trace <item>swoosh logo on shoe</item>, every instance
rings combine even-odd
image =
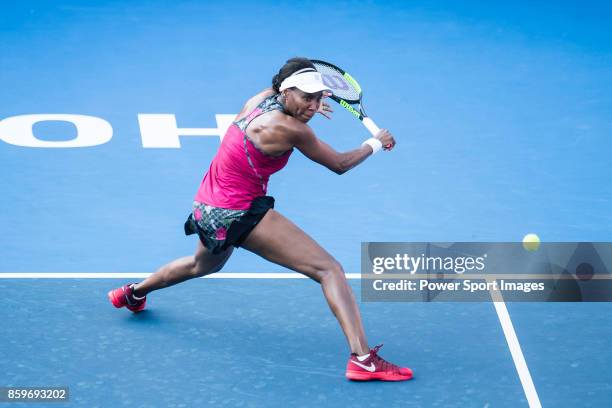
[[[352,363],[370,372],[374,372],[375,370],[375,365],[371,362],[369,366],[367,366],[353,360],[351,360]]]

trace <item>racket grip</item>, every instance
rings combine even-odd
[[[375,136],[380,130],[380,128],[375,124],[373,120],[368,117],[363,117],[362,122],[364,125],[372,135],[373,136]]]

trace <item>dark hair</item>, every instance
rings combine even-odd
[[[274,91],[278,93],[282,81],[298,70],[306,68],[316,68],[313,64],[309,59],[301,57],[295,57],[286,61],[286,62],[276,75],[272,79],[272,87]]]

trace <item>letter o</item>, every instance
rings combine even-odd
[[[33,114],[29,115],[19,115],[6,118],[0,122],[0,140],[13,145],[25,147],[54,148],[90,147],[107,143],[112,137],[113,130],[111,125],[103,119],[93,116],[69,114]],[[38,139],[34,136],[33,129],[34,124],[45,121],[60,121],[73,123],[77,130],[77,137],[71,140],[63,141],[45,141]]]

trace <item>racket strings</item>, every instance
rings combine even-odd
[[[337,97],[353,103],[358,102],[360,98],[360,91],[354,88],[353,85],[344,78],[343,73],[333,68],[323,64],[318,63],[314,63],[317,70],[321,73],[324,84],[330,88]]]

